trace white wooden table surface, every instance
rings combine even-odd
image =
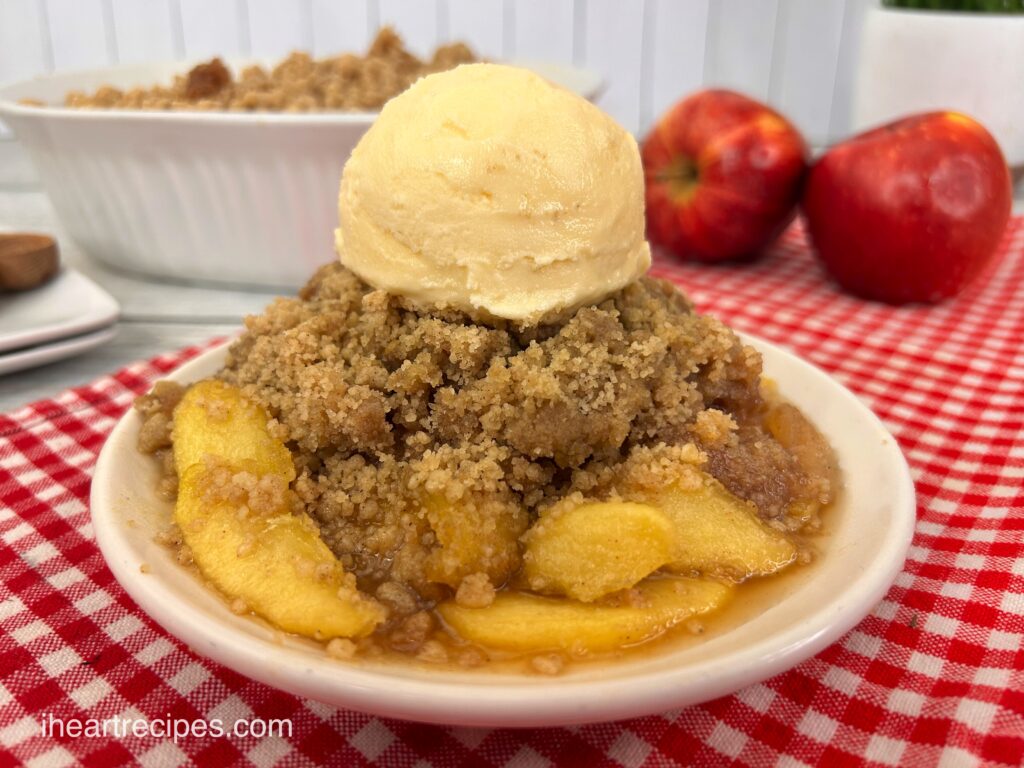
[[[230,335],[238,330],[245,315],[259,312],[278,292],[204,287],[149,280],[112,271],[83,254],[62,230],[47,198],[41,191],[0,191],[0,228],[51,233],[58,239],[64,263],[84,273],[111,293],[119,303],[122,311],[116,337],[108,343],[81,355],[33,369],[0,376],[0,414],[32,401],[51,397],[69,387],[84,384],[137,360],[144,359],[218,336]],[[1015,213],[1024,213],[1024,203],[1019,185]]]

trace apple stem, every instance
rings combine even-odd
[[[694,193],[699,183],[699,174],[696,164],[688,158],[680,156],[674,159],[666,166],[655,173],[655,180],[668,185],[671,197],[678,201],[688,200]]]

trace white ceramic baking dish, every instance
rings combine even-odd
[[[29,154],[63,226],[88,254],[116,268],[165,278],[293,288],[304,283],[316,267],[333,259],[333,231],[337,221],[336,200],[341,170],[351,150],[378,113],[302,113],[174,112],[68,109],[59,106],[69,90],[91,91],[106,83],[121,88],[170,82],[174,74],[187,71],[191,65],[176,62],[119,67],[47,76],[0,88],[0,114]],[[519,63],[589,98],[600,90],[601,78],[587,71],[555,64]],[[17,103],[24,98],[55,106],[37,107]]]

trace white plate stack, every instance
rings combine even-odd
[[[56,277],[38,288],[18,293],[0,293],[0,375],[40,365],[78,354],[109,341],[116,333],[115,326],[120,310],[119,305],[107,292],[79,272],[65,267]]]

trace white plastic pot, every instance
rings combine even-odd
[[[858,131],[916,112],[947,109],[964,112],[986,126],[999,142],[1010,166],[1024,166],[1024,15],[891,9],[870,8],[865,19],[853,104],[853,128]]]

